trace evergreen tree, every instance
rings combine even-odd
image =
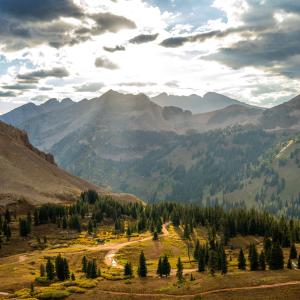
[[[297,266],[299,270],[300,268],[300,255],[299,253],[298,259],[298,263]]]
[[[227,257],[224,249],[222,246],[221,257],[221,271],[222,275],[228,274],[227,273],[228,269],[227,268]]]
[[[126,262],[124,269],[124,275],[125,277],[129,277],[131,278],[133,274],[132,267],[132,266],[130,262]]]
[[[238,260],[238,269],[242,270],[246,270],[246,259],[243,252],[243,249],[241,248],[239,253]]]
[[[74,281],[75,281],[76,277],[75,279],[75,274],[73,272],[71,275],[71,280]]]
[[[293,243],[290,248],[290,256],[289,254],[290,259],[296,259],[297,257],[297,251],[294,243]]]
[[[87,260],[86,256],[83,256],[82,261],[82,271],[83,273],[87,273]]]
[[[264,251],[267,264],[270,265],[270,259],[271,255],[272,243],[270,239],[271,238],[265,238],[264,241]]]
[[[200,249],[200,243],[198,239],[197,239],[194,251],[194,257],[197,261],[198,259],[198,257]]]
[[[87,269],[86,276],[88,278],[93,279],[97,278],[98,274],[97,276],[97,267],[95,259],[91,259],[93,260],[88,261],[87,265]]]
[[[19,221],[19,232],[21,237],[27,237],[30,232],[29,224],[28,224],[27,220],[23,219],[20,218]]]
[[[60,254],[58,255],[57,256],[55,260],[55,265],[56,275],[58,279],[58,280],[63,281],[65,280],[65,270],[64,261]]]
[[[44,277],[45,275],[45,268],[44,264],[41,264],[40,267],[40,277]]]
[[[54,266],[49,257],[47,260],[46,267],[46,271],[47,277],[49,280],[53,280],[54,278]]]
[[[146,259],[143,251],[142,250],[140,256],[139,260],[139,264],[137,274],[138,272],[138,276],[144,278],[142,277],[147,277],[147,270]]]
[[[260,270],[265,271],[266,269],[266,260],[265,255],[263,250],[262,250],[259,256],[259,268]]]
[[[205,270],[206,261],[205,250],[204,248],[200,247],[198,257],[198,272],[204,272]]]
[[[177,269],[176,276],[179,282],[180,280],[180,283],[183,279],[183,265],[179,256],[177,263]]]
[[[158,239],[158,235],[157,231],[154,231],[153,236],[153,241],[157,241]]]
[[[278,242],[274,242],[272,246],[270,258],[270,269],[272,270],[276,270],[283,269],[284,267],[284,261],[283,252]]]
[[[250,267],[250,271],[257,271],[259,266],[258,255],[257,250],[255,244],[251,244],[250,247],[249,253]]]
[[[209,251],[209,258],[208,263],[209,271],[212,276],[214,276],[215,272],[216,272],[218,260],[216,251],[212,249],[210,250]]]
[[[159,258],[157,270],[157,272],[156,272],[159,277],[162,277],[163,275],[162,260],[160,256]]]
[[[171,267],[169,261],[168,262],[168,257],[169,256],[165,255],[162,260],[162,275],[163,275],[167,277],[169,276],[171,271]]]
[[[64,271],[64,280],[70,279],[70,274],[68,262],[66,258],[63,259]]]
[[[292,263],[291,258],[289,258],[287,263],[287,267],[288,269],[292,269]]]
[[[88,226],[88,234],[90,234],[90,236],[93,232],[93,222],[90,220],[89,219]]]

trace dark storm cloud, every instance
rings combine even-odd
[[[1,91],[0,89],[0,97],[13,97],[17,96],[17,94],[11,91]]]
[[[103,48],[105,51],[113,53],[114,52],[120,51],[124,51],[127,49],[123,46],[120,46],[118,45],[114,47],[103,47]]]
[[[98,68],[103,68],[107,69],[114,70],[118,69],[118,65],[117,65],[105,57],[100,57],[96,58],[95,62],[95,66]]]
[[[83,15],[83,13],[78,6],[76,6],[72,0],[9,0],[0,0],[0,8],[1,14],[3,14],[14,17],[19,20],[40,21],[50,21],[56,19],[60,17],[79,17]]]
[[[158,35],[158,34],[143,34],[139,35],[131,39],[129,42],[135,44],[141,44],[151,42],[157,39]]]
[[[99,35],[107,32],[111,32],[115,33],[124,28],[129,29],[137,28],[134,22],[124,17],[108,13],[87,14],[71,0],[0,0],[0,34],[1,38],[0,42],[6,51],[13,51],[42,44],[47,44],[55,48],[59,48],[68,45],[70,46],[87,41],[95,35]],[[61,19],[61,17],[75,17],[81,21],[80,25],[71,24]]]
[[[17,77],[20,81],[25,82],[32,83],[37,82],[41,79],[47,78],[48,77],[52,77],[61,78],[69,76],[69,72],[64,68],[52,68],[54,69],[47,70],[43,70],[43,69],[25,73],[23,74],[19,74]]]

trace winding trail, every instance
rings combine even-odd
[[[104,261],[107,266],[111,266],[117,268],[123,268],[123,266],[119,264],[118,263],[116,258],[115,257],[119,250],[127,246],[137,243],[139,243],[151,240],[154,238],[152,236],[148,236],[150,237],[143,238],[139,240],[130,241],[113,245],[110,246],[111,249],[110,250],[105,256]],[[168,236],[169,234],[167,227],[170,224],[163,224],[162,231],[162,235],[161,233],[160,237]]]
[[[212,294],[216,294],[225,292],[246,291],[253,290],[270,289],[280,287],[289,286],[300,285],[300,281],[290,281],[288,282],[272,284],[267,284],[255,286],[251,286],[231,288],[216,289],[198,293],[185,294],[177,295],[179,294],[157,293],[138,293],[122,292],[105,290],[101,290],[97,289],[98,292],[105,293],[110,295],[121,296],[130,296],[141,297],[158,298],[165,297],[173,299],[175,298],[182,299],[194,299],[195,296],[206,296]]]

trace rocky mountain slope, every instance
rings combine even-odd
[[[38,205],[47,202],[55,202],[68,201],[72,200],[80,194],[82,190],[90,189],[94,189],[103,194],[108,194],[104,189],[72,175],[58,168],[52,155],[43,153],[31,145],[28,140],[26,133],[15,128],[0,121],[0,206],[26,201],[30,204]],[[111,194],[116,198],[134,200],[138,200],[134,196],[126,195]]]

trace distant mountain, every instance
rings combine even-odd
[[[0,121],[0,206],[19,204],[29,204],[38,205],[42,203],[55,202],[70,201],[79,196],[81,191],[88,189],[94,189],[103,194],[109,194],[105,190],[72,175],[58,168],[55,163],[52,155],[43,153],[31,145],[28,140],[26,133],[15,128]],[[130,195],[112,194],[112,196],[118,199],[125,199],[137,201],[137,198]]]
[[[205,113],[214,111],[222,109],[232,105],[239,105],[247,107],[252,107],[247,104],[233,99],[217,93],[209,92],[202,97],[194,94],[189,96],[181,96],[169,95],[165,93],[159,94],[158,96],[151,98],[151,101],[163,107],[168,106],[175,106],[190,111],[194,114]]]
[[[71,99],[67,98],[63,99],[60,103],[57,99],[54,98],[50,99],[46,102],[40,105],[36,105],[33,103],[28,103],[9,112],[3,115],[0,115],[0,120],[3,121],[8,124],[15,126],[17,126],[22,123],[41,114],[46,113],[67,107],[73,104],[74,103]]]

